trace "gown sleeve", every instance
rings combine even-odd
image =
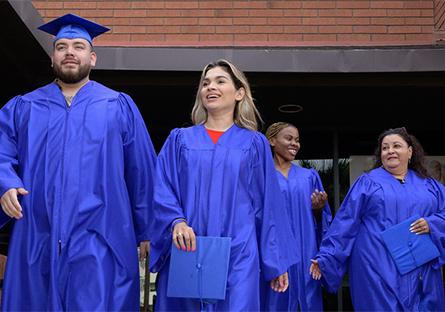
[[[156,159],[156,154],[151,140],[142,117],[136,105],[128,95],[120,94],[118,100],[121,105],[123,113],[124,129],[124,145],[125,179],[132,208],[133,223],[134,223],[137,242],[149,240],[149,221],[151,217],[154,178]]]
[[[3,196],[6,191],[12,188],[16,188],[25,187],[17,172],[19,163],[18,160],[18,147],[17,126],[18,118],[17,120],[18,106],[22,102],[20,97],[15,97],[8,102],[0,111],[0,197]],[[11,219],[11,218],[4,213],[2,208],[0,210],[0,228]]]
[[[433,241],[438,249],[439,249],[440,255],[438,259],[434,264],[434,268],[438,269],[445,264],[445,188],[443,185],[432,179],[428,179],[427,183],[431,191],[437,199],[437,208],[436,212],[425,218],[430,228],[430,234]]]
[[[318,248],[321,242],[321,241],[325,235],[332,221],[332,216],[330,207],[328,202],[328,200],[323,208],[321,219],[318,223],[315,218],[314,216],[314,221],[317,238],[317,246]],[[318,173],[315,169],[310,169],[313,176],[313,184],[314,182],[313,189],[317,189],[320,191],[324,191],[324,186],[323,188],[322,182]]]
[[[169,254],[172,242],[171,239],[171,226],[173,221],[181,218],[185,218],[181,203],[180,196],[179,171],[179,160],[181,145],[180,141],[181,135],[180,129],[174,129],[170,134],[158,156],[154,190],[153,213],[152,224],[150,227],[151,246],[150,259],[150,269],[154,272],[158,272],[162,267]]]
[[[336,292],[342,281],[344,273],[346,272],[349,258],[351,254],[356,238],[361,226],[361,218],[366,210],[368,200],[380,187],[375,183],[364,173],[353,185],[346,196],[321,244],[319,252],[315,258],[318,261],[324,282],[329,292]]]
[[[9,189],[23,187],[23,183],[17,173],[18,159],[18,152],[17,147],[18,141],[16,127],[17,120],[16,115],[17,108],[20,101],[20,97],[15,97],[8,102],[0,111],[0,190],[0,197]]]
[[[294,241],[290,225],[285,206],[285,200],[280,189],[269,144],[263,135],[259,134],[254,139],[253,157],[255,161],[253,168],[251,195],[255,209],[257,238],[259,243],[259,248],[262,274],[266,281],[271,280],[286,272],[290,266],[297,262],[297,251],[293,248],[288,248],[287,242]]]

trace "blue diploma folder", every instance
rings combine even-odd
[[[186,252],[178,249],[172,243],[168,283],[167,296],[171,297],[194,298],[214,300],[224,300],[225,298],[228,270],[230,256],[231,238],[227,237],[212,237],[196,236],[197,249],[193,252]]]
[[[411,224],[421,217],[417,216],[414,216],[382,232],[381,233],[382,238],[396,265],[399,272],[403,275],[432,260],[440,255],[439,251],[432,241],[429,234],[419,234],[411,233],[409,229]]]

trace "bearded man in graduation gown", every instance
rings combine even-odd
[[[16,219],[9,244],[8,259],[3,287],[2,310],[19,310],[134,311],[139,310],[139,281],[137,248],[140,243],[142,256],[148,251],[148,223],[151,208],[153,177],[156,155],[144,122],[133,100],[126,94],[117,92],[89,79],[90,70],[95,66],[96,56],[92,44],[93,38],[109,29],[72,14],[67,14],[38,28],[55,36],[53,53],[51,58],[56,81],[26,94],[12,99],[0,110],[0,194],[3,213],[11,218]]]

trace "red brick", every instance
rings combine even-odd
[[[44,21],[46,21],[45,18],[46,15],[47,17],[46,10],[42,9],[41,9],[37,11],[39,12],[39,13],[42,17]],[[0,295],[1,297],[1,293]]]
[[[301,34],[269,34],[268,36],[268,40],[271,41],[276,41],[280,42],[285,41],[301,41],[303,37],[303,35]]]
[[[249,17],[247,18],[234,18],[233,21],[233,25],[263,25],[267,24],[268,19],[266,17],[262,17],[256,18]],[[282,19],[276,19],[279,21]]]
[[[335,25],[331,26],[319,26],[319,33],[333,33],[337,34],[346,33],[352,33],[353,27],[354,26],[338,26]]]
[[[328,1],[324,0],[322,1],[312,0],[310,1],[303,1],[302,4],[302,8],[308,8],[327,9],[332,9],[336,7],[336,2],[334,1]]]
[[[427,34],[407,34],[405,37],[406,41],[412,41],[417,42],[420,44],[433,44],[433,37],[431,33]]]
[[[351,17],[352,15],[352,9],[326,9],[322,10],[318,10],[320,11],[318,13],[320,17]]]
[[[181,17],[216,17],[216,11],[214,10],[182,10],[181,13]]]
[[[105,9],[128,9],[129,7],[129,2],[125,1],[115,1],[111,2],[106,1],[108,2],[102,2],[98,4],[99,7]]]
[[[45,9],[45,17],[48,18],[52,19],[56,17],[60,17],[62,15],[69,13],[80,15],[80,10],[73,10],[75,9],[69,10],[51,10],[47,9],[46,11]]]
[[[249,11],[247,10],[243,10],[225,9],[217,9],[219,10],[215,10],[215,15],[218,17],[245,17],[249,16]]]
[[[389,26],[388,29],[388,33],[420,33],[421,31],[421,27],[419,26]]]
[[[189,1],[165,1],[165,8],[170,9],[170,8],[175,9],[197,9],[199,6],[199,1],[193,1],[187,0]]]
[[[161,17],[148,17],[150,18],[144,17],[146,18],[133,18],[129,19],[130,21],[129,25],[164,25],[164,19]]]
[[[434,14],[433,10],[421,10],[421,16],[424,17],[433,17],[434,15]]]
[[[268,1],[263,1],[265,0],[261,1],[233,1],[233,8],[256,9],[264,9],[269,8]]]
[[[260,42],[266,42],[267,40],[267,34],[235,34],[234,40],[237,42]]]
[[[350,43],[359,45],[434,44],[434,1],[426,0],[249,0],[212,0],[208,1],[188,0],[116,0],[80,0],[50,1],[34,0],[33,3],[43,18],[47,21],[66,13],[73,13],[81,15],[112,28],[112,32],[102,36],[99,41],[99,45],[159,46],[228,46],[252,46],[256,45],[269,46],[295,46],[344,45]]]
[[[94,20],[97,22],[97,23],[111,27],[117,25],[130,25],[130,18],[126,17],[127,18],[123,18],[105,17],[101,17]]]
[[[189,42],[197,42],[199,39],[199,35],[195,34],[167,34],[165,39],[166,39],[167,43],[169,41],[176,42],[174,41]]]
[[[146,27],[144,26],[114,26],[113,29],[113,33],[127,33],[131,34],[140,33],[146,33]]]
[[[400,43],[404,41],[405,40],[405,36],[401,34],[372,34],[371,37],[371,41],[373,42],[377,41],[378,42],[387,42]]]
[[[133,41],[165,41],[165,35],[163,34],[149,34],[145,33],[147,34],[132,34],[130,40]]]
[[[263,26],[250,26],[250,33],[254,34],[261,33],[283,33],[283,26],[276,26],[267,25]]]
[[[306,41],[336,41],[336,35],[334,34],[304,34],[303,36],[303,40]]]
[[[376,8],[386,8],[399,9],[404,7],[404,2],[407,2],[405,1],[371,1],[370,3],[370,7],[371,9]]]
[[[234,25],[233,20],[234,19],[226,17],[228,18],[199,18],[198,23],[200,25],[215,25],[213,26],[220,25]]]
[[[387,16],[387,10],[385,9],[354,9],[353,12],[353,16],[360,17],[376,17]]]
[[[370,25],[368,26],[353,26],[353,32],[356,33],[365,33],[374,34],[387,33],[387,26],[374,26]]]
[[[293,18],[286,17],[282,17],[280,18],[268,18],[267,20],[267,24],[272,25],[299,25],[302,23],[301,18],[291,17]]]
[[[162,9],[154,9],[152,10],[147,10],[146,12],[146,16],[149,17],[181,17],[181,10],[177,10],[169,9],[170,10]]]
[[[362,9],[370,8],[370,1],[366,0],[365,1],[359,0],[350,0],[344,1],[338,0],[340,1],[336,1],[336,7],[340,9],[343,8],[364,8]]]
[[[113,17],[113,10],[109,10],[80,10],[80,15],[86,18],[94,18],[92,19],[103,17]]]
[[[165,2],[163,1],[155,1],[149,0],[151,1],[132,1],[131,4],[131,8],[136,9],[161,9],[165,8]]]
[[[232,8],[233,6],[233,1],[199,1],[199,8],[212,9],[228,8]]]
[[[67,9],[95,9],[97,5],[97,3],[95,2],[88,2],[74,1],[72,2],[64,2],[63,6]]]
[[[431,25],[431,27],[434,23],[433,19],[428,17],[406,17],[408,18],[404,18],[405,22],[405,24],[410,25]]]
[[[428,9],[433,9],[434,7],[434,1],[428,0],[430,1],[404,1],[404,8],[411,8]]]
[[[431,34],[435,29],[434,29],[433,25],[429,26],[421,26],[421,32],[423,33],[427,33]]]
[[[184,18],[186,17],[172,18],[169,17],[164,19],[165,25],[197,25],[198,23],[198,19],[196,18]]]
[[[302,24],[305,25],[335,25],[336,23],[336,19],[334,18],[302,18]]]
[[[184,26],[181,26],[181,33],[187,34],[186,33],[190,34],[199,33],[215,33],[215,26],[193,26],[188,25]]]
[[[215,32],[218,33],[249,33],[249,26],[245,25],[247,26],[241,25],[237,26],[233,25],[235,26],[216,26],[215,28]]]
[[[314,25],[310,25],[306,26],[285,26],[284,29],[284,33],[302,34],[303,33],[318,33],[319,31],[318,26]]]
[[[129,34],[114,34],[106,33],[97,38],[100,39],[101,39],[102,42],[116,42],[114,41],[126,42],[130,41],[131,35]]]
[[[388,9],[387,12],[388,14],[386,15],[390,16],[405,17],[410,17],[421,16],[421,10],[417,9]]]
[[[339,34],[337,35],[337,39],[338,41],[353,42],[363,42],[365,43],[370,41],[371,37],[371,35],[369,34]]]
[[[371,18],[371,24],[374,25],[404,25],[405,23],[405,19],[400,17],[375,17]]]
[[[117,17],[145,17],[146,15],[146,11],[144,10],[130,10],[132,9],[126,10],[120,9],[118,10],[114,10],[114,16]]]
[[[181,29],[181,27],[179,26],[167,26],[163,25],[165,26],[146,26],[146,32],[149,33],[166,33],[164,34],[171,33],[179,33]]]
[[[234,35],[232,34],[200,34],[199,37],[199,41],[207,41],[218,42],[233,43]]]
[[[283,16],[283,10],[275,9],[269,9],[267,10],[260,9],[256,10],[249,10],[249,16],[264,17],[278,17]]]
[[[32,1],[33,6],[38,10],[49,9],[62,9],[64,3],[62,2],[54,2],[36,1]]]
[[[345,18],[339,17],[341,18],[336,18],[336,24],[339,25],[369,25],[370,23],[370,18],[368,17],[359,17],[349,18]]]
[[[302,1],[289,1],[291,0],[285,1],[275,1],[277,0],[269,2],[271,3],[269,7],[273,9],[280,9],[297,8],[302,8]],[[304,1],[306,0],[302,0]]]
[[[317,17],[319,13],[319,10],[313,9],[303,9],[299,10],[296,10],[291,12],[298,14],[293,16],[304,17]],[[285,12],[285,14],[291,13],[289,12]]]

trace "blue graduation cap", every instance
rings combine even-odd
[[[214,300],[224,300],[225,298],[230,253],[231,241],[231,237],[211,237],[197,236],[196,241],[197,247],[195,252],[186,252],[178,249],[172,243],[168,283],[167,296],[171,297],[192,298],[197,298],[207,302],[214,302]]]
[[[71,39],[77,38],[81,38],[87,40],[92,46],[92,39],[111,29],[103,26],[78,16],[73,14],[66,14],[47,23],[37,28],[41,30],[55,36],[54,42],[62,38]]]
[[[411,233],[409,229],[411,224],[419,218],[419,216],[413,216],[406,220],[382,232],[381,231],[381,236],[397,267],[399,272],[403,275],[432,260],[440,255],[439,251],[431,239],[430,234],[419,234]]]

